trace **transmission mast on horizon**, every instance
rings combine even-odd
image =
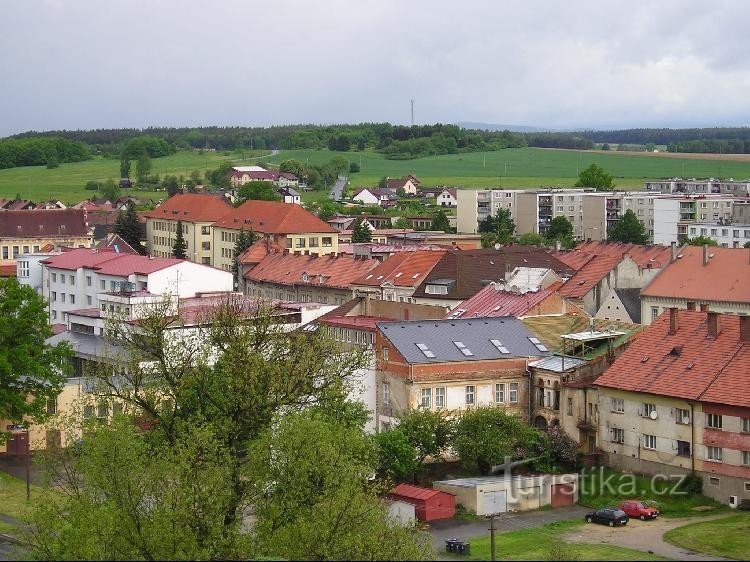
[[[414,99],[412,99],[410,100],[411,104],[411,125],[413,128],[414,124]]]

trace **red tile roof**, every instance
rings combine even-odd
[[[391,494],[406,498],[424,500],[447,492],[443,492],[439,490],[425,488],[403,483],[397,485],[394,490],[392,490]]]
[[[11,238],[59,238],[82,237],[88,236],[89,228],[87,224],[85,211],[78,209],[36,209],[30,210],[4,211],[0,213],[0,237]]]
[[[710,247],[708,264],[703,266],[703,247],[687,246],[681,249],[676,260],[664,268],[641,292],[641,296],[653,296],[695,300],[750,303],[750,249]]]
[[[53,268],[71,270],[76,270],[79,268],[94,268],[107,261],[117,258],[119,254],[115,253],[114,250],[71,249],[41,261],[41,263]]]
[[[97,243],[94,247],[97,249],[115,249],[116,245],[118,253],[122,253],[138,255],[138,252],[117,234],[112,233],[107,235],[104,239]]]
[[[319,256],[283,253],[272,253],[267,256],[255,267],[244,275],[245,279],[256,282],[265,282],[289,285],[314,286],[337,288],[349,288],[353,281],[379,265],[379,261],[366,259],[356,259],[351,256],[341,256],[331,255]],[[306,273],[308,277],[308,282],[303,281]]]
[[[387,282],[399,287],[418,287],[446,253],[445,251],[417,251],[415,252],[399,252],[390,256],[369,272],[352,283],[356,285],[378,287]]]
[[[214,227],[240,230],[252,228],[253,232],[272,234],[314,233],[337,233],[338,231],[299,205],[290,203],[250,200],[215,222]]]
[[[559,292],[562,296],[570,298],[581,298],[591,290],[611,271],[622,261],[622,256],[596,255],[578,271],[560,288]]]
[[[16,277],[16,264],[10,264],[8,265],[0,265],[0,277],[5,278],[12,277]]]
[[[562,283],[554,283],[547,288],[534,292],[528,292],[524,294],[519,294],[507,291],[498,291],[494,285],[488,285],[474,295],[457,306],[444,317],[449,318],[491,317],[510,316],[520,317],[525,315],[534,307],[552,294],[560,287]],[[456,315],[460,309],[464,311],[460,315]]]
[[[112,250],[80,249],[73,249],[44,260],[40,262],[52,268],[71,270],[82,268],[96,269],[103,274],[119,276],[125,276],[136,273],[146,275],[185,261],[171,258],[152,258],[145,256],[117,253]]]
[[[238,263],[245,265],[250,264],[256,264],[263,260],[268,254],[275,251],[282,252],[286,249],[286,246],[275,242],[269,239],[259,239],[238,256]]]
[[[597,386],[695,400],[750,407],[750,342],[742,343],[739,339],[741,317],[733,315],[719,315],[720,330],[717,338],[712,338],[707,333],[707,312],[678,310],[678,328],[675,334],[669,335],[671,311],[667,310],[633,339],[630,345],[596,381]]]
[[[178,194],[169,198],[154,210],[143,214],[146,218],[190,221],[191,222],[215,222],[233,211],[233,207],[222,198],[205,194]]]
[[[592,260],[594,256],[616,256],[623,257],[628,254],[640,268],[661,268],[670,262],[671,250],[670,246],[656,245],[640,245],[628,243],[600,241],[581,242],[574,250],[568,250],[554,251],[553,255],[574,269],[579,270]]]

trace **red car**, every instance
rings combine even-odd
[[[659,515],[659,511],[656,509],[639,500],[627,500],[629,501],[624,501],[619,505],[619,509],[625,512],[630,518],[638,518],[643,521],[647,519],[654,519]]]

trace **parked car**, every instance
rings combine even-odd
[[[654,508],[639,500],[629,500],[620,502],[619,509],[626,513],[630,518],[638,518],[643,521],[647,519],[655,519],[659,514],[658,509]]]
[[[629,520],[628,515],[620,509],[612,508],[602,508],[590,513],[585,516],[585,520],[589,523],[598,523],[608,525],[611,527],[618,526],[623,526],[627,524]]]

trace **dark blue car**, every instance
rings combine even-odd
[[[627,525],[629,518],[625,512],[619,509],[611,508],[603,508],[587,514],[584,519],[589,523],[598,523],[608,525],[611,527]]]

